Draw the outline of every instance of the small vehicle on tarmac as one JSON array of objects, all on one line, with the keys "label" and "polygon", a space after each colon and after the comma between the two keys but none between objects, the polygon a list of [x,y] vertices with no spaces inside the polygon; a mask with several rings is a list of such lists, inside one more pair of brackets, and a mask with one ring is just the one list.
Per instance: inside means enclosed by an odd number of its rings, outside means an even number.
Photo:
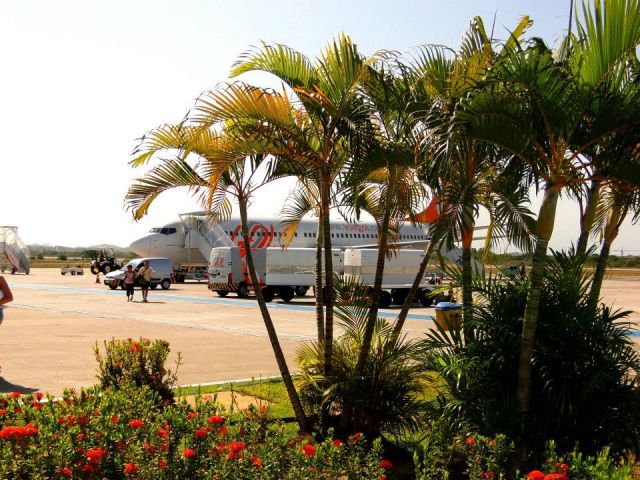
[{"label": "small vehicle on tarmac", "polygon": [[[161,257],[153,258],[137,258],[132,260],[126,264],[120,269],[107,273],[104,279],[104,284],[113,290],[117,289],[119,286],[124,289],[123,278],[128,265],[131,265],[137,273],[142,266],[144,261],[148,261],[153,272],[150,285],[150,289],[155,289],[159,286],[164,290],[169,289],[173,282],[172,278],[174,270],[174,264],[169,258]],[[138,280],[135,285],[138,286]]]},{"label": "small vehicle on tarmac", "polygon": [[61,275],[65,275],[68,274],[73,276],[78,275],[84,275],[84,270],[82,266],[78,265],[74,267],[67,265],[66,267],[62,267],[61,270]]},{"label": "small vehicle on tarmac", "polygon": [[90,270],[92,274],[96,275],[99,273],[107,274],[113,271],[120,269],[122,265],[118,261],[113,249],[107,250],[103,249],[93,251],[93,259],[90,264]]}]

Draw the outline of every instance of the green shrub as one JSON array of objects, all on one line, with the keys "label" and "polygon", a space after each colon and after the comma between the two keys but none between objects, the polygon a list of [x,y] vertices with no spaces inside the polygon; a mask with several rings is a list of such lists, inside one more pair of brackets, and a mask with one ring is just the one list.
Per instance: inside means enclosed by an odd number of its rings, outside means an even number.
[{"label": "green shrub", "polygon": [[[583,272],[584,257],[555,252],[546,269],[540,304],[540,309],[533,363],[532,411],[528,442],[540,452],[546,439],[555,439],[561,452],[571,451],[577,443],[584,452],[591,454],[609,447],[615,457],[637,450],[640,443],[640,394],[637,375],[640,370],[640,358],[637,347],[629,336],[628,312],[616,312],[603,305],[593,308],[587,300],[592,279]],[[473,316],[475,334],[472,342],[465,343],[459,331],[433,331],[424,342],[422,358],[426,368],[437,373],[438,381],[444,381],[447,388],[431,406],[433,415],[444,417],[457,428],[477,431],[490,437],[502,432],[513,438],[519,437],[519,416],[516,401],[517,371],[522,321],[528,285],[518,279],[490,280],[477,279],[474,287],[479,296]]]},{"label": "green shrub", "polygon": [[37,259],[39,260],[43,260],[44,258],[43,254],[42,253],[38,253],[37,255]]},{"label": "green shrub", "polygon": [[62,261],[66,261],[67,259],[67,255],[65,254],[59,254],[57,257],[58,260]]},{"label": "green shrub", "polygon": [[79,392],[66,391],[63,400],[45,402],[38,396],[11,396],[0,399],[0,478],[25,479],[73,478],[86,479],[109,478],[165,479],[214,478],[229,480],[254,479],[272,480],[317,479],[380,479],[387,464],[381,465],[380,444],[375,442],[369,451],[362,438],[351,437],[349,442],[339,443],[328,439],[319,443],[308,437],[289,438],[282,424],[269,422],[267,410],[252,407],[241,412],[227,412],[216,403],[205,398],[198,399],[193,407],[183,401],[163,409],[157,409],[158,395],[148,388],[124,388],[118,391],[94,388]]},{"label": "green shrub", "polygon": [[177,370],[181,362],[181,358],[179,353],[174,372],[165,368],[165,362],[170,352],[169,343],[163,340],[151,340],[141,337],[137,342],[130,338],[126,340],[113,339],[104,343],[104,357],[97,344],[93,347],[98,365],[98,378],[101,387],[116,390],[132,385],[136,387],[146,386],[158,394],[163,403],[168,404],[174,400],[173,388],[177,379]]}]

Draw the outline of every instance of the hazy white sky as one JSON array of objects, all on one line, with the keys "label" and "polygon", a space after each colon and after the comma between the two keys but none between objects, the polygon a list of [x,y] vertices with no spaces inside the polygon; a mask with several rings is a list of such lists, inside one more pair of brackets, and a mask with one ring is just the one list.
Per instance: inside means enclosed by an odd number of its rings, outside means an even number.
[{"label": "hazy white sky", "polygon": [[[330,0],[260,1],[168,0],[137,1],[3,0],[0,5],[0,129],[3,146],[0,161],[0,225],[17,225],[24,242],[69,245],[112,243],[125,246],[153,226],[175,219],[179,213],[198,209],[185,192],[174,192],[157,201],[147,218],[135,224],[123,207],[123,196],[136,173],[126,164],[138,137],[158,124],[180,120],[198,94],[226,80],[231,65],[240,53],[261,40],[283,42],[313,57],[327,41],[340,32],[349,33],[366,55],[383,48],[404,51],[424,43],[442,43],[456,48],[473,15],[481,15],[489,27],[496,15],[495,29],[501,35],[525,13],[536,21],[531,32],[553,43],[567,26],[569,1],[548,0],[526,1],[504,0],[344,1]],[[552,246],[563,247],[578,237],[577,209],[571,202],[561,204]],[[284,183],[264,191],[253,204],[253,214],[276,215],[291,184]],[[636,238],[640,227],[625,225],[614,248],[640,251]]]}]

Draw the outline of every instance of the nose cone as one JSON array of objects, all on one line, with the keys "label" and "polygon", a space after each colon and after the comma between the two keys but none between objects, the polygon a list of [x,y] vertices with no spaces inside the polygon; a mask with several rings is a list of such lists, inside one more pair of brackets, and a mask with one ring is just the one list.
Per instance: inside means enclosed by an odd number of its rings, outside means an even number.
[{"label": "nose cone", "polygon": [[152,239],[153,235],[148,235],[136,240],[130,244],[129,249],[137,255],[141,257],[148,257],[152,255],[150,255]]}]

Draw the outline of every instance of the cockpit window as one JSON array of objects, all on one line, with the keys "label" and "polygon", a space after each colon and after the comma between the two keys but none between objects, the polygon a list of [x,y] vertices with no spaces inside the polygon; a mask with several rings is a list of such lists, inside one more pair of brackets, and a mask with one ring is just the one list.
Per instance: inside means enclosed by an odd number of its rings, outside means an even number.
[{"label": "cockpit window", "polygon": [[165,227],[159,228],[161,227],[155,227],[150,230],[150,233],[159,233],[165,235],[175,234],[178,230],[175,228]]}]

